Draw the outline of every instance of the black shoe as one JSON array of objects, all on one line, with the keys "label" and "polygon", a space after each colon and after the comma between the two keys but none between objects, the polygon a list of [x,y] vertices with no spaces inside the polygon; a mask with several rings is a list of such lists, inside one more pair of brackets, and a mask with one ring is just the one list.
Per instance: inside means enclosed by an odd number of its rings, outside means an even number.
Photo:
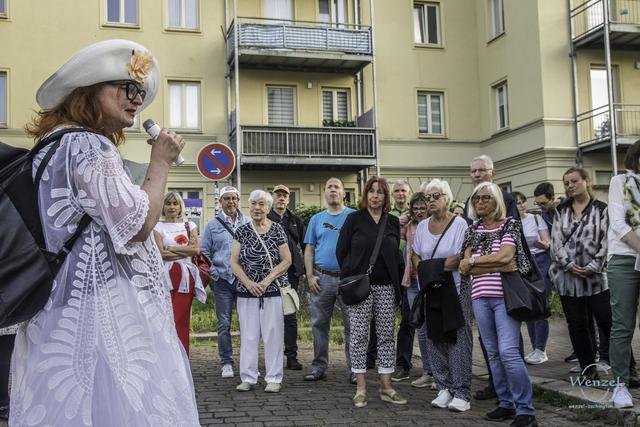
[{"label": "black shoe", "polygon": [[317,381],[322,380],[326,378],[326,374],[323,372],[310,372],[304,376],[304,380],[307,381]]},{"label": "black shoe", "polygon": [[9,406],[0,406],[0,419],[4,420],[8,420],[9,416]]},{"label": "black shoe", "polygon": [[410,370],[406,368],[400,368],[391,376],[391,380],[395,382],[399,382],[410,378]]},{"label": "black shoe", "polygon": [[630,376],[628,380],[628,387],[631,389],[639,388],[640,386],[640,379],[637,377],[632,377]]},{"label": "black shoe", "polygon": [[355,385],[357,385],[357,378],[355,373],[351,373],[349,378],[350,384]]},{"label": "black shoe", "polygon": [[286,368],[292,370],[302,370],[302,366],[296,358],[291,358],[287,360]]},{"label": "black shoe", "polygon": [[528,415],[517,415],[514,420],[510,425],[512,427],[537,427],[538,425],[537,421],[535,417],[536,416]]},{"label": "black shoe", "polygon": [[515,417],[515,409],[510,409],[498,407],[492,411],[485,414],[485,419],[489,421],[503,421]]},{"label": "black shoe", "polygon": [[497,395],[495,391],[492,387],[485,387],[485,388],[481,390],[477,390],[474,394],[474,399],[479,400],[487,400],[494,399],[498,396]]},{"label": "black shoe", "polygon": [[574,363],[578,361],[578,359],[574,351],[573,353],[566,357],[565,357],[564,361],[567,363]]}]

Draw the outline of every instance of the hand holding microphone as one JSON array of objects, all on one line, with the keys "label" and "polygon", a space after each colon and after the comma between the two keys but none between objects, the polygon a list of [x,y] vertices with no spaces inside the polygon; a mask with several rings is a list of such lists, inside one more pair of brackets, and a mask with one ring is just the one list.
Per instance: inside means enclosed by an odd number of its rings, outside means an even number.
[{"label": "hand holding microphone", "polygon": [[[159,125],[155,123],[154,119],[148,119],[143,122],[143,126],[145,130],[154,141],[157,139],[161,132],[161,129]],[[184,162],[184,158],[179,154],[174,160],[174,164],[178,166]],[[173,136],[169,136],[173,138],[179,137],[178,141],[180,146],[181,151],[185,144],[181,137],[175,134]]]}]

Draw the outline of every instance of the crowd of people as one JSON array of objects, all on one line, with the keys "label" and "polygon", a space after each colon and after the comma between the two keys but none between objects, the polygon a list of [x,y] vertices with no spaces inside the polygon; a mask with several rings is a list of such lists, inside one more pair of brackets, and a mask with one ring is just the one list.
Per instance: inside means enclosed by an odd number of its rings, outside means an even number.
[{"label": "crowd of people", "polygon": [[[80,227],[81,244],[75,245],[57,275],[47,306],[32,320],[0,332],[0,416],[9,416],[8,361],[12,356],[11,419],[12,425],[168,425],[198,425],[198,413],[188,357],[192,298],[205,302],[209,284],[215,299],[221,378],[235,377],[231,335],[232,313],[235,305],[240,326],[239,393],[254,389],[259,381],[260,340],[264,344],[265,392],[280,393],[285,369],[302,370],[297,351],[297,318],[287,299],[304,283],[307,287],[314,353],[303,380],[322,381],[328,374],[330,325],[335,307],[342,313],[347,371],[345,379],[356,386],[352,404],[360,409],[368,404],[366,371],[378,368],[380,400],[399,405],[408,403],[392,384],[411,378],[413,344],[416,327],[423,371],[410,385],[438,390],[431,406],[460,413],[470,410],[472,399],[496,399],[496,408],[485,415],[489,421],[513,419],[512,426],[537,426],[527,365],[546,363],[550,324],[544,319],[526,323],[532,350],[525,356],[520,322],[509,315],[504,301],[503,273],[527,274],[536,264],[543,276],[547,302],[554,288],[559,295],[580,374],[594,381],[607,363],[618,380],[611,402],[617,409],[634,406],[628,387],[639,385],[631,346],[640,291],[640,140],[629,148],[625,161],[627,172],[611,179],[608,203],[595,199],[587,171],[572,166],[563,175],[565,197],[557,202],[552,184],[540,183],[533,194],[541,213],[531,213],[524,193],[503,191],[495,182],[496,172],[492,160],[484,154],[470,161],[470,177],[474,188],[464,204],[455,201],[447,180],[427,180],[414,195],[408,183],[371,176],[355,209],[346,207],[344,183],[334,176],[326,181],[323,194],[326,208],[313,216],[307,225],[289,209],[290,188],[281,183],[268,192],[257,188],[248,195],[248,216],[240,212],[241,193],[231,185],[220,189],[220,210],[200,233],[194,222],[186,220],[184,202],[176,191],[164,194],[169,168],[184,146],[182,137],[164,129],[152,143],[149,168],[141,186],[134,185],[116,147],[124,141],[123,129],[132,125],[136,114],[151,103],[160,84],[158,64],[143,46],[126,40],[109,40],[82,49],[43,84],[36,97],[42,109],[27,130],[36,140],[70,126],[78,128],[61,136],[58,144],[35,154],[34,168],[43,162],[46,173],[37,191],[47,246],[55,249]],[[474,318],[490,378],[487,388],[471,392]],[[359,301],[345,303],[343,281],[366,273],[368,291]],[[204,283],[193,260],[202,253],[210,260],[211,283]],[[412,311],[417,304],[423,304],[423,320],[416,326]],[[397,334],[394,325],[397,309],[402,317]]]}]

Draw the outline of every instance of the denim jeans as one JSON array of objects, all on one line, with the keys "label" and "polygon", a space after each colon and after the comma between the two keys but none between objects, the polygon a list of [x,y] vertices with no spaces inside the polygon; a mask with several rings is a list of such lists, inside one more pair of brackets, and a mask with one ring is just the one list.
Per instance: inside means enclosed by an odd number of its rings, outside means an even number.
[{"label": "denim jeans", "polygon": [[499,406],[508,409],[515,408],[517,415],[534,415],[535,411],[532,401],[532,387],[525,364],[519,352],[520,328],[521,323],[507,314],[503,298],[496,298],[483,297],[473,300],[473,309],[483,342],[486,349],[492,374],[494,387],[499,400]]},{"label": "denim jeans", "polygon": [[228,282],[222,279],[218,279],[215,283],[213,287],[215,299],[215,308],[218,325],[218,348],[221,365],[233,364],[232,353],[232,342],[230,332],[233,306],[236,301],[237,295],[236,284]]},{"label": "denim jeans", "polygon": [[[418,340],[422,363],[423,373],[430,373],[431,369],[428,357],[427,344],[427,335],[426,322],[418,331]],[[408,304],[409,310],[410,311],[412,306],[415,299],[418,295],[420,291],[419,285],[416,279],[411,279],[411,286],[407,289],[406,296]],[[413,342],[411,345],[413,351]]]},{"label": "denim jeans", "polygon": [[308,296],[314,344],[314,359],[311,365],[311,371],[320,373],[326,371],[328,366],[328,357],[330,324],[333,313],[334,307],[337,304],[342,314],[344,327],[345,353],[347,364],[347,369],[350,369],[350,361],[349,346],[350,332],[349,319],[346,307],[338,295],[339,278],[313,271],[318,278],[318,283],[320,287],[320,292],[318,295],[308,292]]},{"label": "denim jeans", "polygon": [[[533,350],[537,350],[545,351],[549,333],[549,322],[547,319],[527,322],[527,327]],[[552,284],[548,272],[552,261],[548,252],[543,252],[535,255],[535,260],[545,281],[545,294],[548,302],[550,305],[552,289]]]}]

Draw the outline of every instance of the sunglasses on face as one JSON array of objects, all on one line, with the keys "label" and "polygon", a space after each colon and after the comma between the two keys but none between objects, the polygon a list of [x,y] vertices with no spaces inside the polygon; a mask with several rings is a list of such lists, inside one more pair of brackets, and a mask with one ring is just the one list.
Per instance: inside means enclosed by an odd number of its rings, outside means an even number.
[{"label": "sunglasses on face", "polygon": [[429,202],[432,200],[436,201],[440,199],[442,195],[442,194],[438,192],[433,192],[435,193],[425,194],[425,199]]},{"label": "sunglasses on face", "polygon": [[132,102],[134,101],[139,94],[143,102],[146,97],[147,91],[138,87],[138,85],[132,82],[128,81],[118,81],[116,82],[112,82],[112,84],[117,86],[125,90],[127,99]]},{"label": "sunglasses on face", "polygon": [[480,202],[481,202],[484,204],[488,203],[494,198],[490,195],[477,195],[472,198],[472,203],[476,204]]}]

